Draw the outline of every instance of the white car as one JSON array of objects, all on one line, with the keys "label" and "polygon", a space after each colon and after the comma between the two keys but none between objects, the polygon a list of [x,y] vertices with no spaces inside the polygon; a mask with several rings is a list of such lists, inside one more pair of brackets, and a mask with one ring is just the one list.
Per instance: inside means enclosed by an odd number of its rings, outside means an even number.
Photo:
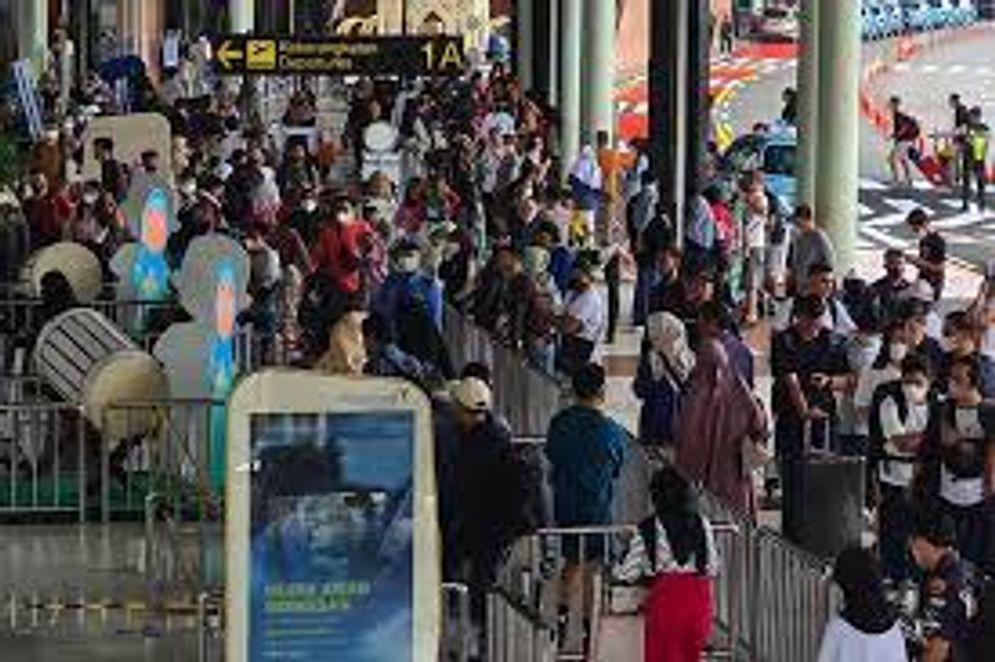
[{"label": "white car", "polygon": [[759,31],[762,38],[779,41],[797,41],[799,34],[799,23],[796,9],[784,7],[769,7],[764,9],[759,22]]}]

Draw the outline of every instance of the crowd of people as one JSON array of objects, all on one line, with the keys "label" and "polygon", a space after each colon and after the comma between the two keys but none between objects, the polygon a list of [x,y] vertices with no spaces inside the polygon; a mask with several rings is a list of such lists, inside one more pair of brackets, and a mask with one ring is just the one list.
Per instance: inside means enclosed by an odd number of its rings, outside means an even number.
[{"label": "crowd of people", "polygon": [[[175,269],[194,237],[221,232],[239,241],[250,256],[250,306],[241,319],[269,340],[268,355],[335,374],[398,376],[416,383],[434,398],[445,575],[470,584],[476,621],[483,622],[483,598],[516,538],[546,522],[569,526],[608,525],[628,435],[605,411],[606,375],[598,357],[620,328],[623,272],[634,269],[633,322],[646,330],[632,392],[641,403],[637,440],[664,469],[651,484],[656,514],[641,531],[617,573],[627,580],[656,575],[647,604],[647,650],[653,660],[697,660],[707,638],[710,613],[707,580],[718,568],[709,524],[695,511],[688,478],[748,515],[758,508],[754,478],[774,440],[778,472],[768,472],[771,497],[780,489],[786,536],[795,537],[805,512],[805,462],[812,447],[867,459],[867,509],[873,513],[884,577],[893,584],[955,574],[966,587],[962,560],[982,573],[995,571],[995,408],[995,272],[969,306],[958,309],[944,299],[946,244],[921,210],[909,214],[908,225],[919,237],[918,253],[886,252],[883,276],[871,284],[838,272],[832,243],[805,205],[785,220],[758,170],[713,178],[690,202],[684,224],[665,215],[646,145],[625,150],[602,131],[572,164],[558,160],[555,111],[525,92],[501,63],[458,80],[362,81],[352,90],[349,115],[340,137],[321,125],[316,94],[305,85],[291,95],[282,124],[314,131],[314,140],[295,133],[281,143],[256,111],[257,94],[232,95],[223,84],[204,97],[190,81],[192,60],[164,84],[165,95],[145,86],[133,103],[165,112],[172,130],[171,172],[162,172],[160,154],[147,150],[134,164],[118,160],[112,140],[94,144],[101,176],[81,182],[75,173],[84,122],[71,120],[36,146],[21,198],[34,250],[65,239],[89,246],[111,276],[110,259],[129,237],[118,213],[135,173],[162,174],[175,182],[179,230],[170,237],[165,254]],[[494,409],[494,389],[488,365],[454,366],[441,331],[446,305],[469,316],[497,342],[519,351],[534,368],[571,384],[578,402],[552,419],[544,452],[552,468],[553,512],[542,508],[541,472],[512,445],[513,431]],[[403,164],[399,182],[379,172],[360,180],[366,132],[380,122],[393,125]],[[846,622],[863,632],[891,631],[866,614],[851,582],[875,582],[874,561],[855,555],[840,559],[836,575],[847,594]],[[770,363],[774,384],[768,412],[747,334],[760,323],[772,328]],[[966,631],[966,606],[959,622],[942,618],[930,641],[958,647]],[[922,582],[926,597],[953,595],[954,580]],[[563,584],[577,584],[583,560],[575,558]],[[827,653],[826,660],[882,659]]]}]

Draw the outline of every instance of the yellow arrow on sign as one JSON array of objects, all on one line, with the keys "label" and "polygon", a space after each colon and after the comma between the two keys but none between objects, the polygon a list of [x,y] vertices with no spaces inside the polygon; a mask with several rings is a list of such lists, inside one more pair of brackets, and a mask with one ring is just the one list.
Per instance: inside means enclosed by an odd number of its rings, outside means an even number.
[{"label": "yellow arrow on sign", "polygon": [[231,69],[233,66],[233,61],[242,60],[244,57],[244,51],[233,48],[230,40],[225,40],[217,52],[217,58],[226,69]]}]

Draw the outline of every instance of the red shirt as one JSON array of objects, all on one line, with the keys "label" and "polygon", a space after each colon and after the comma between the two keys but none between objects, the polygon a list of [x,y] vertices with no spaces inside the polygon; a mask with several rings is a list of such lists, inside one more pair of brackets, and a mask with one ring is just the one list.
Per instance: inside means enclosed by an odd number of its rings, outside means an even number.
[{"label": "red shirt", "polygon": [[364,220],[358,219],[346,224],[335,222],[328,225],[319,235],[317,243],[312,250],[311,257],[316,269],[320,270],[327,274],[336,288],[344,293],[351,294],[359,292],[362,286],[361,267],[372,243],[372,229]]}]

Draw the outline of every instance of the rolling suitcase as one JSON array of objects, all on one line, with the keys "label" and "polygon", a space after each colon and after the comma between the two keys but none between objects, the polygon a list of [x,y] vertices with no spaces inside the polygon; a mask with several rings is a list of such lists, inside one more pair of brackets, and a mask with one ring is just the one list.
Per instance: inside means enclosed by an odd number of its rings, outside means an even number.
[{"label": "rolling suitcase", "polygon": [[[860,543],[864,528],[863,512],[866,492],[865,459],[861,457],[843,456],[828,451],[828,434],[823,436],[824,441],[820,446],[812,447],[812,422],[807,422],[803,429],[803,446],[805,451],[801,457],[787,465],[786,469],[790,475],[785,477],[784,491],[785,509],[784,534],[788,539],[816,556],[828,559],[834,557],[847,546]],[[821,424],[830,425],[828,420]]]},{"label": "rolling suitcase", "polygon": [[914,160],[914,163],[925,178],[934,185],[941,186],[946,184],[946,179],[943,166],[939,160],[935,155],[921,155],[919,158]]}]

